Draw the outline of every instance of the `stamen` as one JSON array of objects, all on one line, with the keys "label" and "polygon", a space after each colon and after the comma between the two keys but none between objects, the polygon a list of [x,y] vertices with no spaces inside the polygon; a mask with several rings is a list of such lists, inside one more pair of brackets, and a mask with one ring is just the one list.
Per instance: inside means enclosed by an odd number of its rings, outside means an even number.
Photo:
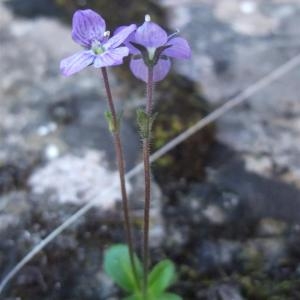
[{"label": "stamen", "polygon": [[145,16],[145,22],[150,22],[151,20],[151,18],[149,14],[148,14],[146,15]]},{"label": "stamen", "polygon": [[104,31],[104,37],[109,37],[110,35],[110,31],[106,31],[105,33]]}]

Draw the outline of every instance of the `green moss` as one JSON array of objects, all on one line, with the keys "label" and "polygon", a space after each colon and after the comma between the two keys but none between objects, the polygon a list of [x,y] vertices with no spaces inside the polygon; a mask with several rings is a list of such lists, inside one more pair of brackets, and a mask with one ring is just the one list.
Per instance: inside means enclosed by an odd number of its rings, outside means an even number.
[{"label": "green moss", "polygon": [[285,300],[294,299],[293,294],[300,286],[299,280],[291,279],[284,280],[280,281],[276,281],[269,277],[261,270],[261,271],[256,274],[251,274],[247,276],[243,276],[236,278],[239,283],[242,287],[243,293],[247,298],[255,300]]},{"label": "green moss", "polygon": [[[165,144],[204,117],[209,111],[207,103],[193,82],[182,76],[171,74],[156,87],[156,104],[155,109],[159,114],[153,126],[153,150],[159,149]],[[169,153],[167,159],[162,158],[154,164],[154,173],[157,179],[162,185],[167,182],[183,178],[187,180],[199,180],[203,175],[204,165],[208,151],[213,140],[214,134],[214,126],[209,126],[198,132],[179,145]]]}]

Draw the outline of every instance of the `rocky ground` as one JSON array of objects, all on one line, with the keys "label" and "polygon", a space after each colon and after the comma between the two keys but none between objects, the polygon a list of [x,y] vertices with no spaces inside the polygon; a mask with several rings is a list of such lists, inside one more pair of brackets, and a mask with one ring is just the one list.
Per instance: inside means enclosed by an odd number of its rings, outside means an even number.
[{"label": "rocky ground", "polygon": [[[100,78],[92,68],[70,78],[63,78],[58,71],[59,61],[78,49],[70,37],[70,27],[61,20],[70,20],[70,13],[74,7],[74,1],[59,1],[59,6],[50,0],[44,1],[7,1],[8,6],[0,2],[0,97],[1,101],[0,118],[0,274],[2,278],[30,249],[75,211],[96,195],[95,207],[36,256],[11,282],[4,293],[4,299],[91,300],[120,299],[119,292],[101,271],[103,249],[111,243],[124,241],[120,220],[120,203],[118,193],[112,193],[110,199],[97,198],[100,192],[118,179],[114,163],[111,139],[103,115],[106,105]],[[300,75],[299,67],[265,89],[169,154],[154,166],[154,185],[152,240],[152,257],[154,261],[166,256],[174,260],[178,266],[179,280],[174,289],[186,300],[295,300],[300,299],[300,159],[300,109],[298,87]],[[172,75],[157,87],[157,108],[161,113],[156,123],[154,148],[158,148],[173,136],[284,62],[298,54],[300,30],[300,2],[296,0],[249,1],[227,0],[210,1],[206,0],[164,0],[156,4],[146,1],[131,2],[132,14],[121,16],[119,1],[106,5],[102,2],[98,8],[107,18],[112,15],[112,26],[122,17],[126,22],[137,16],[142,20],[145,11],[151,11],[155,18],[172,29],[179,28],[193,47],[193,60],[186,62],[178,62]],[[140,161],[139,139],[133,119],[134,109],[142,102],[143,88],[133,89],[138,83],[128,73],[120,70],[110,74],[119,109],[124,109],[123,135],[128,170]],[[142,185],[141,177],[127,183],[131,194],[136,234],[140,237]],[[91,6],[98,6],[93,0]]]}]

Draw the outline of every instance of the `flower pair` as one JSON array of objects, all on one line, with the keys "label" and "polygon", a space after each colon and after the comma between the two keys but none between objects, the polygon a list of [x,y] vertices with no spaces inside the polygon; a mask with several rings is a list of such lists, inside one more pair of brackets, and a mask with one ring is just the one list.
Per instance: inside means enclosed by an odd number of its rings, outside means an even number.
[{"label": "flower pair", "polygon": [[190,47],[185,39],[178,37],[176,33],[168,37],[166,32],[158,25],[151,21],[147,14],[144,23],[138,27],[134,24],[127,26],[122,26],[117,29],[110,39],[110,34],[106,29],[106,24],[102,17],[90,9],[76,11],[73,17],[72,39],[86,49],[62,60],[60,67],[63,75],[69,76],[80,71],[89,65],[93,65],[97,68],[119,65],[123,63],[123,58],[131,54],[130,69],[137,78],[147,82],[148,67],[153,69],[153,81],[160,81],[166,76],[170,69],[171,65],[170,58],[186,59],[190,57],[191,53]]}]

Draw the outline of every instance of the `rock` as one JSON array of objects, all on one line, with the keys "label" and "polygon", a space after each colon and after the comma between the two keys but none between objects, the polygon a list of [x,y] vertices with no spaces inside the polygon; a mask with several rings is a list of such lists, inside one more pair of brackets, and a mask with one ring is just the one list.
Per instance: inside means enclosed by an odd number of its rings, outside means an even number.
[{"label": "rock", "polygon": [[[164,243],[167,236],[166,231],[164,218],[162,214],[163,201],[163,197],[162,192],[158,184],[152,179],[151,182],[151,192],[150,215],[149,244],[151,248],[159,248]],[[133,217],[135,223],[139,225],[137,228],[139,232],[138,235],[142,229],[144,210],[144,176],[138,176],[130,181],[132,187],[132,192],[129,199]]]},{"label": "rock", "polygon": [[[258,219],[265,218],[270,218],[285,222],[289,224],[298,223],[300,219],[300,204],[298,200],[300,197],[300,190],[293,185],[284,182],[276,178],[272,179],[249,171],[245,169],[245,164],[238,152],[233,151],[229,151],[229,153],[223,162],[217,162],[217,158],[213,158],[218,166],[213,168],[214,170],[213,174],[209,180],[213,182],[220,190],[230,191],[235,194],[240,198],[240,204],[243,209],[243,222],[252,222]],[[225,147],[220,145],[214,150],[222,151],[221,148],[226,153]],[[211,155],[215,155],[213,150]]]},{"label": "rock", "polygon": [[47,160],[52,160],[59,157],[60,153],[60,150],[57,145],[53,144],[49,144],[49,146],[48,144],[44,150],[44,155]]},{"label": "rock", "polygon": [[[52,190],[53,194],[52,198],[62,203],[70,202],[71,203],[82,204],[92,200],[95,201],[95,205],[102,207],[109,208],[114,206],[117,198],[120,202],[119,181],[118,173],[114,171],[109,171],[103,153],[94,151],[88,151],[81,157],[77,157],[73,155],[68,155],[55,159],[44,167],[37,170],[33,173],[29,179],[29,184],[32,189],[33,193],[42,195]],[[101,193],[108,187],[116,184],[116,189],[111,191],[110,192],[110,197],[101,198]],[[127,188],[129,193],[132,189],[128,182]]]},{"label": "rock", "polygon": [[209,183],[201,184],[195,184],[190,185],[184,192],[176,194],[180,206],[180,210],[184,211],[184,217],[194,224],[201,224],[200,227],[204,225],[207,227],[212,226],[229,226],[234,223],[239,223],[242,212],[243,214],[243,209],[239,195],[228,189],[221,190],[218,186]]},{"label": "rock", "polygon": [[202,274],[212,274],[217,273],[220,268],[224,270],[233,270],[234,266],[237,256],[241,249],[241,244],[238,242],[226,240],[205,240],[207,241],[202,241],[197,250],[197,255],[198,259],[197,263],[198,267],[198,272]]},{"label": "rock", "polygon": [[116,296],[118,291],[117,290],[116,286],[112,280],[104,274],[100,272],[97,275],[101,283],[101,289],[99,290],[100,294],[100,297],[105,299],[112,300],[117,300]]},{"label": "rock", "polygon": [[3,194],[15,189],[24,189],[26,186],[27,179],[30,175],[32,171],[39,162],[38,154],[34,153],[23,153],[21,157],[15,153],[10,153],[10,160],[6,161],[0,162],[0,193]]},{"label": "rock", "polygon": [[175,257],[182,255],[185,253],[191,238],[191,228],[186,224],[181,224],[180,228],[179,228],[177,223],[173,224],[169,222],[166,225],[166,234],[163,246],[166,249]]},{"label": "rock", "polygon": [[285,222],[278,220],[270,218],[264,218],[262,219],[261,219],[258,225],[258,236],[279,236],[284,234],[287,230],[287,225]]},{"label": "rock", "polygon": [[60,124],[66,124],[70,123],[75,120],[78,116],[78,108],[74,99],[71,99],[67,100],[62,100],[54,103],[49,106],[49,113],[52,119],[56,122]]},{"label": "rock", "polygon": [[[252,84],[297,54],[293,36],[299,35],[299,13],[297,1],[229,1],[224,0],[212,2],[206,1],[185,1],[185,5],[180,5],[176,2],[167,1],[171,21],[176,23],[173,28],[178,28],[177,24],[181,24],[181,32],[188,38],[192,45],[194,59],[179,66],[181,73],[194,80],[200,82],[202,90],[207,99],[218,106],[239,93]],[[276,177],[285,182],[300,187],[299,154],[299,124],[298,119],[299,111],[298,90],[299,74],[296,69],[287,74],[274,84],[270,85],[248,100],[245,105],[241,105],[232,111],[228,112],[217,121],[217,139],[241,153],[246,161],[248,169],[268,178]],[[284,41],[278,37],[285,36]]]},{"label": "rock", "polygon": [[230,284],[222,283],[224,284],[220,284],[213,287],[208,291],[208,300],[243,300],[245,299],[241,294],[238,287]]},{"label": "rock", "polygon": [[40,1],[36,0],[28,0],[25,4],[23,1],[17,0],[11,0],[6,3],[9,7],[13,8],[15,13],[22,15],[26,15],[28,17],[33,17],[37,15],[43,15],[50,16],[57,15],[57,6],[56,6],[54,1],[52,0],[45,0],[42,4]]},{"label": "rock", "polygon": [[203,215],[213,224],[223,224],[226,220],[226,215],[225,215],[223,210],[218,206],[214,205],[208,205],[203,211]]},{"label": "rock", "polygon": [[282,238],[258,238],[254,239],[249,239],[245,244],[240,253],[239,258],[242,262],[246,271],[249,270],[269,269],[275,266],[278,267],[282,261],[284,261],[288,256],[287,248],[286,244],[286,240]]},{"label": "rock", "polygon": [[215,11],[215,15],[221,20],[231,25],[233,29],[240,33],[250,35],[256,35],[261,36],[269,34],[276,30],[279,24],[278,20],[270,17],[262,12],[259,8],[255,1],[244,1],[232,0],[229,2],[225,0],[219,2],[216,6]]},{"label": "rock", "polygon": [[42,136],[46,136],[56,131],[58,127],[56,123],[52,122],[49,122],[49,123],[45,125],[41,125],[37,130],[38,135]]},{"label": "rock", "polygon": [[18,184],[18,171],[19,171],[16,166],[8,164],[4,165],[3,164],[0,168],[0,179],[1,187],[0,191],[1,193],[6,192],[12,189],[16,188],[16,187]]},{"label": "rock", "polygon": [[290,254],[292,257],[298,259],[296,260],[300,260],[300,242],[299,231],[295,231],[294,233],[289,236],[287,242],[288,250]]}]

